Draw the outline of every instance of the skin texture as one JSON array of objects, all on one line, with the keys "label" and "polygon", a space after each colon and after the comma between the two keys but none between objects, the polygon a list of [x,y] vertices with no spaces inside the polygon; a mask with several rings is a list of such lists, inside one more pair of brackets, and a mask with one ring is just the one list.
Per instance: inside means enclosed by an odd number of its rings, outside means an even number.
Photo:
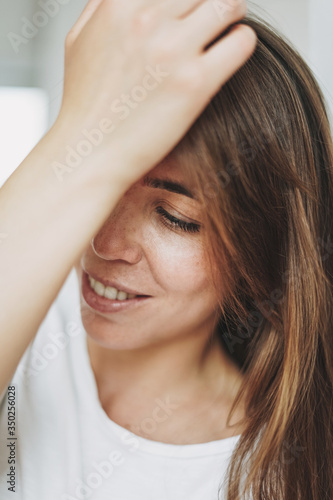
[{"label": "skin texture", "polygon": [[[191,233],[169,226],[155,210],[159,205],[176,217],[189,222],[202,222],[202,212],[198,202],[183,195],[145,186],[141,178],[125,194],[80,258],[75,267],[80,283],[83,269],[106,279],[115,280],[152,297],[142,307],[135,310],[106,314],[95,311],[86,303],[81,292],[81,310],[83,324],[88,335],[87,340],[89,354],[103,407],[112,419],[140,434],[140,421],[156,407],[155,398],[168,397],[177,408],[170,417],[150,438],[175,441],[175,432],[180,432],[179,439],[197,442],[235,434],[235,430],[225,429],[225,419],[241,377],[236,367],[211,337],[217,317],[217,299],[209,277],[209,269],[202,240],[204,229],[201,225],[199,232]],[[187,185],[179,168],[170,161],[159,163],[148,176],[162,179],[167,177]],[[185,435],[189,417],[205,409],[209,412],[209,418],[217,419],[208,434],[204,433],[197,415],[197,428],[190,430],[190,437]],[[214,409],[220,408],[216,415]]]}]

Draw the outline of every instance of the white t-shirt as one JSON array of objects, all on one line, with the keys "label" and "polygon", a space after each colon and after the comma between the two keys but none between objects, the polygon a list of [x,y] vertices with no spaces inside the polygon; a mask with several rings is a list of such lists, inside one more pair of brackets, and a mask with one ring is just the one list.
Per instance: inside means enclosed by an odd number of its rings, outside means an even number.
[{"label": "white t-shirt", "polygon": [[[135,434],[111,420],[104,411],[99,401],[96,383],[87,350],[86,335],[81,321],[78,280],[73,268],[35,336],[22,358],[11,383],[16,389],[5,394],[0,405],[0,498],[20,500],[168,500],[215,500],[226,498],[222,495],[218,496],[218,487],[222,485],[228,463],[239,436],[199,444],[179,445],[157,442]],[[155,400],[162,410],[158,414],[170,411],[167,401]],[[159,424],[147,415],[146,423],[147,427]]]}]

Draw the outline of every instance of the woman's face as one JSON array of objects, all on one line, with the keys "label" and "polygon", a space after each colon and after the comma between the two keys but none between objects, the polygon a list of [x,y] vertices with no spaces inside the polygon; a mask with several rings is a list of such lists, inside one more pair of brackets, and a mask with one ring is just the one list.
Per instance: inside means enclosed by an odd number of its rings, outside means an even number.
[{"label": "woman's face", "polygon": [[[172,192],[164,187],[172,189],[170,185],[154,187],[142,178],[127,191],[94,238],[93,244],[89,245],[75,266],[81,286],[81,314],[84,327],[88,335],[101,345],[113,349],[132,349],[156,345],[190,335],[208,336],[215,324],[217,307],[217,298],[209,278],[209,269],[204,250],[201,206],[198,201],[179,192]],[[102,312],[86,302],[82,288],[85,273],[117,284],[119,289],[128,288],[149,297],[116,312]],[[157,180],[170,180],[175,183],[182,183],[186,188],[186,182],[179,168],[169,160],[164,160],[146,175],[157,185]],[[178,225],[167,217],[179,219],[185,222]]]}]

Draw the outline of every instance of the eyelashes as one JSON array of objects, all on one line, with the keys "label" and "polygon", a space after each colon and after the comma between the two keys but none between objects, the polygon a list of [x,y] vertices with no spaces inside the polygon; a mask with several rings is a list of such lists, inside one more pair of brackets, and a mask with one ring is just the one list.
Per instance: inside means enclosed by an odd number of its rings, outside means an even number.
[{"label": "eyelashes", "polygon": [[158,206],[155,210],[161,217],[163,223],[167,226],[175,228],[181,231],[193,233],[198,233],[200,230],[200,224],[186,222],[175,217],[169,213],[162,207]]}]

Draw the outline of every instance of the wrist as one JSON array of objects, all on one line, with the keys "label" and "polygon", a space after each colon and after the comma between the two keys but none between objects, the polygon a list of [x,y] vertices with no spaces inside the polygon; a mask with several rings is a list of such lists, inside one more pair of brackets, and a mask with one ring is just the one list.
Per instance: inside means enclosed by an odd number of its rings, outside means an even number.
[{"label": "wrist", "polygon": [[110,124],[110,120],[102,119],[98,125],[78,124],[59,117],[47,133],[48,137],[56,146],[57,153],[51,165],[54,178],[61,183],[73,181],[96,184],[102,188],[109,189],[117,196],[121,197],[132,183],[127,172],[126,148],[121,146],[115,137],[111,138],[114,130]]}]

